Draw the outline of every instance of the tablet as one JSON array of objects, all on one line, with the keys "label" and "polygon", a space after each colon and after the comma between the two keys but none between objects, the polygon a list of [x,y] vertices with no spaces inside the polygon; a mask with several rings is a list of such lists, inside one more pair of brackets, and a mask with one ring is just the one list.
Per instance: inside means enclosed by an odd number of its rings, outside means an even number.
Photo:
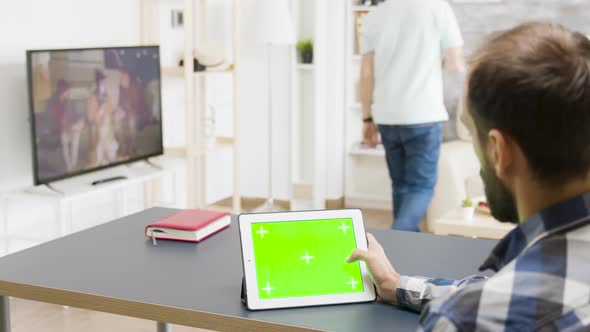
[{"label": "tablet", "polygon": [[345,263],[355,248],[367,249],[367,243],[361,210],[355,209],[339,210],[246,214],[239,215],[239,224],[244,272],[243,293],[248,309],[253,310],[362,302],[367,302],[376,300],[375,290],[364,262]]}]

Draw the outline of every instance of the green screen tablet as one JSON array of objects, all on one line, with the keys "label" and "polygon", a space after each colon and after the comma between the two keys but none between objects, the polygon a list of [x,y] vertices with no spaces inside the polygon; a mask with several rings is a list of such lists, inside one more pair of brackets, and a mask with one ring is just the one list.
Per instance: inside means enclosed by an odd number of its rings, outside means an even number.
[{"label": "green screen tablet", "polygon": [[364,263],[347,264],[345,261],[355,248],[366,248],[366,241],[362,216],[359,210],[333,210],[327,211],[254,214],[240,215],[240,227],[249,309],[262,309],[295,306],[358,302],[375,300],[374,289],[367,275]]}]

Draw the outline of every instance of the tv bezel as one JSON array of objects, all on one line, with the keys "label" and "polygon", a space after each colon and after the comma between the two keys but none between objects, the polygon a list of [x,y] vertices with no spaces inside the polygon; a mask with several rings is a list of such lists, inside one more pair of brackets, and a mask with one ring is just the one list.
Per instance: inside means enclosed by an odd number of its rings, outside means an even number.
[{"label": "tv bezel", "polygon": [[162,98],[162,85],[161,64],[157,67],[159,79],[159,95],[160,119],[159,123],[160,131],[160,149],[154,153],[138,156],[127,160],[115,162],[110,164],[82,170],[64,175],[57,176],[41,179],[39,175],[37,148],[37,144],[34,102],[32,72],[32,55],[36,53],[45,52],[87,51],[98,50],[155,48],[157,51],[159,64],[161,59],[159,45],[142,45],[140,46],[117,46],[101,47],[79,48],[45,49],[26,50],[27,66],[27,78],[29,106],[29,110],[32,150],[32,156],[34,175],[34,186],[41,185],[82,175],[139,161],[162,155],[164,154],[163,139],[163,121]]}]

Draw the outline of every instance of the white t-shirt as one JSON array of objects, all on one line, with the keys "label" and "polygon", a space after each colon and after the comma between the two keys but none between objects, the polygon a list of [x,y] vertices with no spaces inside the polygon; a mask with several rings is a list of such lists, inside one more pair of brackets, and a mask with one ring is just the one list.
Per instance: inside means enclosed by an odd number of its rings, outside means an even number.
[{"label": "white t-shirt", "polygon": [[446,49],[463,46],[463,39],[455,16],[449,4],[443,0],[389,0],[376,8],[363,19],[361,35],[361,54],[374,52],[375,80],[373,102],[373,117],[376,123],[394,125],[410,125],[446,121],[448,116],[443,100],[442,60]]}]

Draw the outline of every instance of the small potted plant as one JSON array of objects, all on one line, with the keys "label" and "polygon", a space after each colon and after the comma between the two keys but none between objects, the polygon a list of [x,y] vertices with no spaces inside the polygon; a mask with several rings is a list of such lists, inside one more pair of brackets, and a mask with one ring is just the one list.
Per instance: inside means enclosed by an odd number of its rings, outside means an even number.
[{"label": "small potted plant", "polygon": [[301,60],[302,64],[311,64],[313,61],[313,43],[312,39],[304,39],[298,41],[296,47],[299,53]]},{"label": "small potted plant", "polygon": [[475,207],[473,201],[469,199],[466,199],[462,201],[462,205],[463,217],[465,221],[470,221],[473,219],[475,211]]}]

